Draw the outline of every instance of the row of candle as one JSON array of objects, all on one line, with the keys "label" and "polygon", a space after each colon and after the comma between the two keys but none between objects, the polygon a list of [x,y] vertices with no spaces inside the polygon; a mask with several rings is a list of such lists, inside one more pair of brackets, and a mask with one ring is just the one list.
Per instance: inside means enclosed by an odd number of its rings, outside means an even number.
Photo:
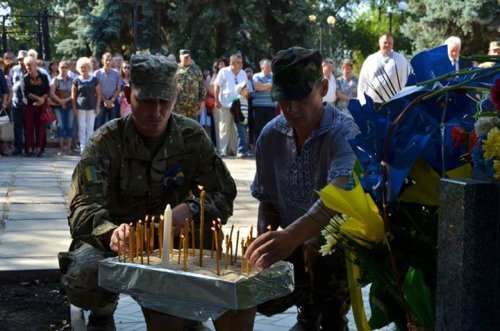
[{"label": "row of candle", "polygon": [[[158,224],[158,230],[155,232],[155,218],[148,219],[147,215],[144,222],[139,220],[136,225],[131,223],[129,228],[128,245],[128,262],[144,264],[150,265],[150,256],[153,254],[155,234],[157,232],[158,242],[158,257],[162,259],[162,266],[165,266],[164,261],[168,261],[167,266],[171,257],[173,258],[174,252],[173,246],[175,226],[168,226],[168,221],[161,215]],[[216,272],[220,276],[220,261],[222,258],[222,241],[225,241],[225,246],[224,269],[228,269],[228,265],[232,265],[237,261],[238,249],[238,243],[233,254],[233,235],[234,225],[231,225],[230,233],[223,237],[223,225],[219,218],[217,221],[212,221],[212,234],[211,257],[214,258],[214,250],[216,261]],[[178,258],[178,265],[183,255],[183,260],[184,270],[187,270],[187,261],[189,249],[189,243],[191,238],[191,255],[195,257],[195,228],[193,219],[190,221],[186,220],[185,227],[181,228],[179,237]],[[241,240],[242,259],[241,268],[242,273],[251,272],[251,264],[244,257],[247,248],[251,243],[253,239],[253,227],[251,227],[250,232],[247,238]],[[120,253],[118,257],[119,262],[127,262],[126,250],[126,244],[118,240],[118,250]],[[239,241],[240,231],[236,231],[236,243]],[[170,228],[170,234],[164,230]],[[167,235],[170,240],[164,240]]]}]

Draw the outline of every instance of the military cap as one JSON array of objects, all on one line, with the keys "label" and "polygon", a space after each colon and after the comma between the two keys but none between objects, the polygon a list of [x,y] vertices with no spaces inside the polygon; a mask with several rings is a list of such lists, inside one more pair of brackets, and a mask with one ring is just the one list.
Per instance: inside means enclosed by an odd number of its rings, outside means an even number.
[{"label": "military cap", "polygon": [[166,57],[162,55],[134,55],[131,59],[130,64],[131,68],[130,73],[130,80],[132,89],[136,96],[140,100],[157,99],[161,99],[169,101],[174,101],[177,90],[176,73],[178,66],[176,62],[170,60]]},{"label": "military cap", "polygon": [[322,71],[322,57],[318,50],[295,46],[288,49],[279,51],[272,61],[273,83],[271,94],[272,98],[276,101],[283,100],[300,100],[309,95],[312,90],[315,83],[323,76]]},{"label": "military cap", "polygon": [[489,45],[489,50],[491,50],[500,49],[500,41],[491,41]]},{"label": "military cap", "polygon": [[187,54],[187,56],[191,55],[190,50],[186,49],[181,49],[179,52],[179,54],[182,58],[182,56],[186,56]]}]

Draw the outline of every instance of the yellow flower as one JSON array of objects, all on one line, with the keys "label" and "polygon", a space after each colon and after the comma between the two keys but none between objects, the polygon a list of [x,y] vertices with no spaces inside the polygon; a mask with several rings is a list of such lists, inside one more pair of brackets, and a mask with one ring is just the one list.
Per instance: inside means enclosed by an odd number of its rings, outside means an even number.
[{"label": "yellow flower", "polygon": [[497,126],[488,132],[487,139],[483,141],[484,158],[487,159],[491,159],[500,158],[500,131]]},{"label": "yellow flower", "polygon": [[494,162],[493,166],[496,171],[495,176],[494,174],[495,179],[500,180],[500,161],[496,160],[494,160]]}]

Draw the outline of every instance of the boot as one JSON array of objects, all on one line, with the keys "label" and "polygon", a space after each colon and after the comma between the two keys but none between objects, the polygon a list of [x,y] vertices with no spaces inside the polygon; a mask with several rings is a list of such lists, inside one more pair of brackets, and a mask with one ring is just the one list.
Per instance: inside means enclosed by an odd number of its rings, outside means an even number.
[{"label": "boot", "polygon": [[318,318],[319,314],[312,304],[304,306],[297,306],[298,313],[297,316],[297,323],[289,331],[318,331]]}]

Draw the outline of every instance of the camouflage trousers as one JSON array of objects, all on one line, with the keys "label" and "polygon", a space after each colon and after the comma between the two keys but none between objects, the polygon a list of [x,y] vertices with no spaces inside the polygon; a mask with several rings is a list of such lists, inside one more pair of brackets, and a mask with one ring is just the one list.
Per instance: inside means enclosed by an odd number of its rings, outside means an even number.
[{"label": "camouflage trousers", "polygon": [[105,252],[85,243],[83,243],[71,252],[59,253],[59,261],[60,269],[62,274],[61,281],[66,291],[70,303],[78,307],[88,310],[100,308],[118,302],[118,294],[106,290],[98,286],[98,261],[115,255],[109,252]]}]

